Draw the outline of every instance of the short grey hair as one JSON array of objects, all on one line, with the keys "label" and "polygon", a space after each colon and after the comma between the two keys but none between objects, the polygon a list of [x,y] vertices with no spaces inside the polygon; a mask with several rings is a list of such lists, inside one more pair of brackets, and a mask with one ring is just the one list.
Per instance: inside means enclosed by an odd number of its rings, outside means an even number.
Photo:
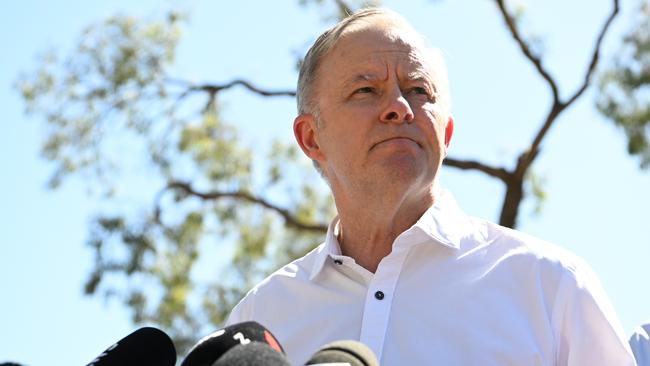
[{"label": "short grey hair", "polygon": [[[297,105],[299,114],[314,114],[318,118],[318,107],[314,89],[318,76],[318,68],[324,57],[332,49],[347,30],[359,29],[372,25],[392,25],[409,31],[418,36],[424,46],[424,37],[420,34],[399,14],[390,10],[372,7],[363,9],[343,19],[320,35],[308,51],[300,67],[297,90]],[[430,60],[435,68],[437,79],[435,84],[439,95],[443,101],[448,112],[450,107],[450,97],[448,88],[447,71],[442,54],[439,49],[427,49],[431,58]]]}]

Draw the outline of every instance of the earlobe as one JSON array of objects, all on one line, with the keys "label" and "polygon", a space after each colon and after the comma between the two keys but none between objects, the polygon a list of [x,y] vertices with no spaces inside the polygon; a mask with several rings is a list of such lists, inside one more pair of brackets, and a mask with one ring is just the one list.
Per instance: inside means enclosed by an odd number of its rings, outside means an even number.
[{"label": "earlobe", "polygon": [[323,160],[323,154],[318,143],[316,134],[317,132],[316,118],[311,114],[300,114],[295,118],[293,126],[294,135],[298,144],[306,156],[313,160],[320,162]]}]

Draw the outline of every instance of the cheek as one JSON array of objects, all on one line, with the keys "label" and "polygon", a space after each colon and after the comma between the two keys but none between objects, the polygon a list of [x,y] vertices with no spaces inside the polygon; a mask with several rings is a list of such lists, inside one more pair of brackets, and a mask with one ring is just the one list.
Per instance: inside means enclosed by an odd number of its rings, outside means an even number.
[{"label": "cheek", "polygon": [[[370,110],[362,108],[341,108],[337,114],[337,118],[331,126],[332,128],[329,132],[330,138],[336,139],[342,145],[345,143],[358,143],[364,141],[369,131],[375,127],[376,123]],[[342,146],[343,148],[347,148],[347,146]]]},{"label": "cheek", "polygon": [[437,112],[434,108],[433,110],[426,110],[423,112],[422,127],[428,141],[433,145],[444,145],[444,133],[445,135],[444,126],[444,120],[442,114]]},{"label": "cheek", "polygon": [[363,140],[357,124],[353,121],[347,120],[346,121],[338,120],[335,122],[328,125],[321,131],[320,136],[321,147],[324,153],[330,158],[337,156],[344,156],[349,155],[361,146],[363,142]]}]

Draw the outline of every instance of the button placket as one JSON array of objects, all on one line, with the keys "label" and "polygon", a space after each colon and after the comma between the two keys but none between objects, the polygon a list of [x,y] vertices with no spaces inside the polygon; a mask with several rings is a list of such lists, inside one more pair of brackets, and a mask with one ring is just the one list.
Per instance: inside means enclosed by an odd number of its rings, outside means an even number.
[{"label": "button placket", "polygon": [[372,349],[380,360],[382,351],[391,310],[393,294],[403,264],[408,252],[408,248],[401,247],[394,247],[390,255],[386,257],[382,260],[369,285],[365,303],[362,323],[361,328],[360,341]]}]

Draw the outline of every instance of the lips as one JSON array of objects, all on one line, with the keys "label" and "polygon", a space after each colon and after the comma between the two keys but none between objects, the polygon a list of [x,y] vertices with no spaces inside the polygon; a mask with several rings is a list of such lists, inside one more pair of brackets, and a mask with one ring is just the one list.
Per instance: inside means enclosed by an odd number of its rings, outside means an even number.
[{"label": "lips", "polygon": [[403,136],[394,136],[396,137],[391,137],[384,139],[381,140],[373,145],[371,149],[383,143],[394,141],[401,141],[399,140],[409,141],[417,144],[419,146],[417,147],[422,147],[420,143],[411,138]]}]

